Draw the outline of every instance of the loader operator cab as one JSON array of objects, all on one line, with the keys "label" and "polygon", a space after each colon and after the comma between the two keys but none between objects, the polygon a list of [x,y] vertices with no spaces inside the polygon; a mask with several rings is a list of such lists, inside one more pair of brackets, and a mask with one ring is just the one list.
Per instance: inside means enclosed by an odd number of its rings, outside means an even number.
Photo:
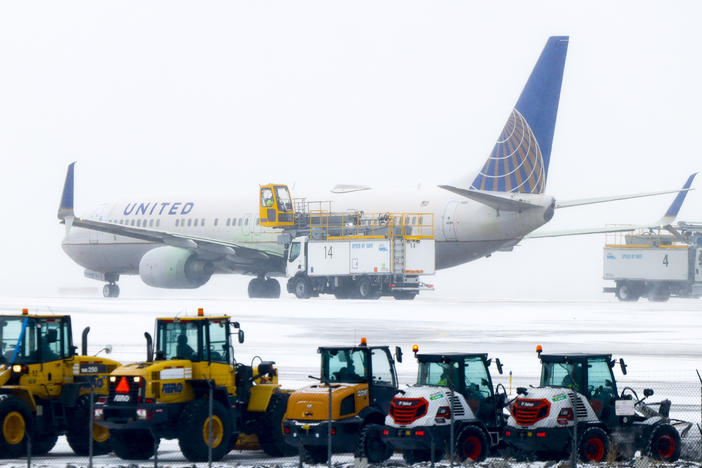
[{"label": "loader operator cab", "polygon": [[267,227],[275,227],[292,226],[294,223],[294,209],[288,186],[279,184],[268,184],[260,187],[259,204],[260,225]]},{"label": "loader operator cab", "polygon": [[[423,385],[447,387],[464,396],[468,405],[477,417],[487,423],[494,423],[501,412],[506,400],[503,393],[496,394],[493,388],[490,374],[488,370],[492,360],[485,354],[446,353],[442,354],[417,354],[418,366],[417,385]],[[497,358],[498,371],[502,374],[502,365]]]},{"label": "loader operator cab", "polygon": [[[398,385],[394,362],[388,346],[367,346],[362,338],[361,345],[354,347],[321,347],[317,350],[321,355],[321,382],[325,384],[352,384],[367,383],[369,387],[370,405],[379,404],[384,412],[388,411],[390,402],[397,391]],[[402,355],[396,352],[399,363]]]},{"label": "loader operator cab", "polygon": [[[231,325],[238,330],[238,322],[230,322],[229,317],[190,317],[181,319],[175,318],[163,318],[157,319],[157,335],[156,360],[170,360],[181,359],[195,362],[204,361],[228,364],[233,361],[233,349],[231,345]],[[238,331],[239,343],[243,342],[243,330]]]},{"label": "loader operator cab", "polygon": [[[600,420],[608,422],[612,419],[616,419],[615,410],[615,401],[618,397],[616,382],[612,370],[616,363],[609,354],[573,354],[557,355],[551,354],[547,355],[541,354],[540,358],[542,362],[541,386],[560,387],[568,388],[585,396]],[[624,370],[626,366],[620,361]]]},{"label": "loader operator cab", "polygon": [[72,357],[75,353],[75,349],[72,344],[70,316],[54,316],[16,315],[18,316],[0,316],[0,365],[8,366],[49,362]]}]

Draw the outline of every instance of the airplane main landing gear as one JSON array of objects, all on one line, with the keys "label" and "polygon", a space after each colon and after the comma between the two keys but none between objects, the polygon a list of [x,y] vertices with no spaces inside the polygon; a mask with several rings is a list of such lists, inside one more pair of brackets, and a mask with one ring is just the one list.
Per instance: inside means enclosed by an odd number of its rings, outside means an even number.
[{"label": "airplane main landing gear", "polygon": [[248,294],[250,298],[280,298],[280,283],[275,279],[262,277],[258,277],[253,279],[249,282],[248,289]]},{"label": "airplane main landing gear", "polygon": [[105,285],[104,284],[103,291],[103,296],[107,298],[117,298],[119,295],[120,291],[119,287],[116,283],[112,282]]}]

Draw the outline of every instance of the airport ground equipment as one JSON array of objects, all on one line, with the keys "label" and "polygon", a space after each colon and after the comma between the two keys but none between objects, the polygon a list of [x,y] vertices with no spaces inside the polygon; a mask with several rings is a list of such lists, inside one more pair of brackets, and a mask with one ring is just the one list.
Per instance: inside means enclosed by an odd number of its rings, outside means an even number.
[{"label": "airport ground equipment", "polygon": [[[502,435],[507,419],[504,409],[507,401],[507,395],[503,385],[499,384],[493,389],[489,368],[491,361],[486,354],[450,353],[417,353],[418,375],[416,384],[398,393],[392,401],[380,439],[391,447],[401,449],[405,461],[410,464],[432,460],[437,461],[450,452],[450,442],[454,443],[454,458],[458,461],[481,461],[501,444]],[[383,461],[391,452],[383,452],[384,446],[376,441],[366,440],[365,454],[371,464]],[[502,374],[502,366],[498,358],[496,362],[498,371]]]},{"label": "airport ground equipment", "polygon": [[[208,461],[211,446],[212,460],[219,460],[233,449],[242,435],[256,435],[261,448],[270,456],[282,456],[294,451],[283,443],[281,422],[286,407],[288,394],[282,391],[277,382],[277,370],[272,361],[263,361],[251,366],[238,363],[234,360],[233,335],[242,344],[244,337],[243,330],[227,316],[205,316],[201,308],[197,316],[156,318],[156,350],[154,355],[151,336],[147,333],[147,362],[129,364],[116,370],[109,376],[109,396],[98,400],[94,416],[112,431],[114,452],[123,459],[147,459],[151,457],[160,439],[177,439],[182,452],[189,461]],[[212,417],[209,411],[210,394],[212,398]]]},{"label": "airport ground equipment", "polygon": [[[612,369],[616,363],[609,354],[540,354],[541,347],[537,347],[542,366],[540,386],[535,388],[517,388],[518,396],[510,405],[510,416],[504,434],[507,444],[529,456],[544,457],[565,457],[572,452],[574,428],[577,452],[582,460],[590,462],[601,462],[607,460],[611,450],[617,457],[630,458],[637,451],[661,461],[672,462],[679,458],[681,447],[681,436],[686,434],[692,424],[671,419],[669,415],[671,404],[670,399],[655,403],[645,401],[654,393],[652,389],[644,389],[642,399],[631,387],[623,387],[620,395]],[[624,361],[620,358],[619,363],[625,375],[627,370]]]},{"label": "airport ground equipment", "polygon": [[[297,390],[290,395],[283,425],[285,441],[300,451],[303,458],[310,463],[322,463],[328,460],[328,439],[331,435],[331,452],[355,452],[369,427],[382,424],[398,387],[395,362],[388,346],[368,346],[366,339],[362,338],[359,346],[320,347],[321,363],[320,383]],[[401,363],[402,353],[397,346],[394,357]]]},{"label": "airport ground equipment", "polygon": [[680,223],[674,227],[670,226],[668,230],[647,230],[625,235],[622,243],[621,234],[616,236],[611,243],[609,238],[604,248],[604,279],[615,281],[615,287],[605,287],[604,292],[613,292],[620,301],[635,301],[642,297],[646,297],[651,301],[666,301],[670,297],[699,298],[702,294],[702,224]]},{"label": "airport ground equipment", "polygon": [[311,229],[310,235],[300,236],[293,239],[288,250],[286,272],[288,279],[287,290],[301,299],[320,294],[333,294],[338,298],[376,299],[382,296],[392,296],[397,299],[412,299],[422,290],[433,288],[420,282],[420,275],[433,275],[435,270],[435,243],[432,230],[431,214],[416,213],[412,214],[391,214],[371,216],[361,215],[348,216],[349,220],[346,227],[332,233],[327,229]]},{"label": "airport ground equipment", "polygon": [[[107,375],[120,365],[114,360],[87,355],[87,338],[89,327],[83,331],[82,355],[78,355],[72,341],[71,317],[66,315],[45,315],[29,314],[25,308],[20,315],[0,315],[0,458],[15,458],[27,455],[27,439],[31,437],[31,452],[36,455],[46,454],[54,447],[60,435],[65,435],[70,446],[77,455],[89,455],[90,432],[91,388],[93,395],[105,395],[107,391]],[[110,432],[102,426],[92,425],[93,453],[97,455],[111,452]]]}]

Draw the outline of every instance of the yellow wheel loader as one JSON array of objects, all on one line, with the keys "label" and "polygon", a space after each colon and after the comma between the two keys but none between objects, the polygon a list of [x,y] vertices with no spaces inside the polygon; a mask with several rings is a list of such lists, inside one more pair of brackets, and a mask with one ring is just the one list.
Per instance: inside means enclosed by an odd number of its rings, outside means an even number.
[{"label": "yellow wheel loader", "polygon": [[[363,337],[359,346],[335,347],[321,347],[317,350],[321,355],[321,369],[320,384],[312,385],[293,392],[290,396],[284,421],[284,439],[290,445],[297,448],[307,463],[325,463],[328,459],[328,440],[331,435],[332,452],[355,452],[365,443],[365,439],[384,422],[392,400],[398,389],[395,362],[387,346],[369,346]],[[400,348],[396,346],[395,355],[400,363],[402,355]]]},{"label": "yellow wheel loader", "polygon": [[[282,420],[289,394],[281,390],[278,384],[277,371],[273,362],[261,361],[256,367],[238,363],[234,360],[233,335],[242,344],[244,335],[237,322],[232,322],[228,316],[205,316],[200,308],[197,316],[156,319],[156,349],[154,354],[151,337],[147,332],[147,361],[125,365],[109,376],[109,395],[99,400],[95,410],[96,420],[110,429],[113,437],[114,452],[121,458],[129,460],[149,459],[153,455],[160,439],[177,439],[182,452],[189,461],[208,461],[211,446],[212,460],[219,460],[235,447],[240,437],[250,442],[250,438],[243,435],[256,435],[261,448],[270,456],[282,456],[296,453],[282,440]],[[210,395],[212,403],[210,418]]]},{"label": "yellow wheel loader", "polygon": [[[31,437],[31,450],[34,455],[46,454],[53,448],[59,436],[65,434],[69,444],[77,455],[88,455],[90,439],[90,400],[91,386],[95,395],[107,395],[107,375],[120,365],[116,361],[100,357],[87,356],[87,327],[83,333],[82,355],[76,355],[77,348],[72,344],[71,316],[29,314],[25,308],[21,315],[1,315],[0,321],[0,458],[14,458],[27,455],[27,441]],[[105,454],[111,451],[110,432],[100,425],[92,425],[93,454]]]}]

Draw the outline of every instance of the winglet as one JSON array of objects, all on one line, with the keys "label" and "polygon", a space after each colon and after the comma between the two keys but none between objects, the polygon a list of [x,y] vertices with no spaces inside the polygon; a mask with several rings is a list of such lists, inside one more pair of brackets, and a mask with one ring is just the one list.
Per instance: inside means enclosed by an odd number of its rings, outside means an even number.
[{"label": "winglet", "polygon": [[68,166],[67,172],[64,184],[60,205],[58,211],[58,218],[62,220],[74,217],[74,168],[75,162],[71,162]]},{"label": "winglet", "polygon": [[697,173],[692,173],[689,177],[675,198],[662,218],[656,223],[660,226],[664,226],[671,225],[675,220],[690,188]]}]

